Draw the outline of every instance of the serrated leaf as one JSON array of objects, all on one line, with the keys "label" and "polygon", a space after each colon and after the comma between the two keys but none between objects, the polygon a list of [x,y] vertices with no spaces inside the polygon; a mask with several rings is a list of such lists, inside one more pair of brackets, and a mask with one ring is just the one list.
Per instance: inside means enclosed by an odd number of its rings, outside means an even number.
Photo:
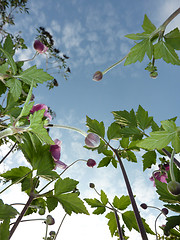
[{"label": "serrated leaf", "polygon": [[58,204],[58,200],[54,197],[47,197],[46,204],[47,202],[47,207],[49,212],[53,211],[57,206]]},{"label": "serrated leaf", "polygon": [[15,217],[18,213],[18,211],[16,209],[11,206],[7,204],[4,204],[2,200],[0,198],[0,220],[6,220],[11,218],[15,218]]},{"label": "serrated leaf", "polygon": [[152,24],[152,23],[149,18],[148,18],[146,14],[145,13],[142,27],[146,33],[152,33],[156,28],[154,24]]},{"label": "serrated leaf", "polygon": [[97,167],[98,168],[106,166],[107,167],[111,161],[112,157],[113,156],[106,156],[108,157],[104,157],[99,163]]},{"label": "serrated leaf", "polygon": [[32,114],[29,117],[30,122],[30,126],[29,127],[31,132],[35,133],[41,140],[48,144],[49,144],[53,145],[54,143],[54,142],[49,135],[46,129],[44,128],[42,119],[44,115],[44,111],[45,111],[43,108],[42,110],[36,111]]},{"label": "serrated leaf", "polygon": [[176,204],[177,205],[171,204],[165,204],[164,206],[170,210],[175,212],[180,213],[180,205]]},{"label": "serrated leaf", "polygon": [[177,50],[180,50],[180,32],[178,28],[173,29],[171,32],[170,32],[165,35],[164,38],[166,42],[167,43],[172,47]]},{"label": "serrated leaf", "polygon": [[114,111],[112,112],[115,120],[116,122],[117,123],[121,125],[122,126],[137,127],[137,123],[136,116],[133,109],[129,112],[125,110],[123,111]]},{"label": "serrated leaf", "polygon": [[64,179],[59,178],[56,182],[55,185],[55,195],[69,192],[74,190],[79,182],[73,179],[71,179],[68,177]]},{"label": "serrated leaf", "polygon": [[165,231],[168,231],[178,225],[180,225],[180,215],[176,216],[174,216],[168,217],[166,218],[167,222],[165,226]]},{"label": "serrated leaf", "polygon": [[128,150],[127,153],[127,157],[125,158],[129,161],[133,162],[137,162],[137,160],[136,156],[133,152]]},{"label": "serrated leaf", "polygon": [[108,213],[105,217],[109,219],[108,223],[109,229],[111,233],[112,238],[114,234],[117,229],[117,225],[115,216],[114,212],[109,212],[111,213]]},{"label": "serrated leaf", "polygon": [[107,196],[103,190],[101,190],[101,196],[100,194],[101,200],[101,201],[105,206],[108,202],[108,200]]},{"label": "serrated leaf", "polygon": [[159,199],[165,202],[170,203],[177,203],[179,202],[179,198],[178,196],[174,196],[171,194],[169,192],[167,188],[167,184],[165,183],[163,183],[155,179],[155,182],[157,190],[156,191],[159,195]]},{"label": "serrated leaf", "polygon": [[31,85],[32,80],[34,84],[33,86],[36,87],[37,82],[38,83],[42,83],[49,80],[53,79],[53,77],[46,72],[43,71],[43,69],[37,69],[37,68],[35,65],[31,67],[22,72],[20,75],[16,76],[13,77],[19,78],[24,82],[29,85]]},{"label": "serrated leaf", "polygon": [[134,34],[128,34],[124,36],[130,39],[137,40],[141,40],[145,39],[149,37],[149,34],[143,33],[138,33]]},{"label": "serrated leaf", "polygon": [[32,172],[33,171],[29,168],[24,166],[20,166],[19,168],[13,168],[10,170],[2,174],[0,174],[0,176],[6,179],[7,180],[11,180],[13,184],[14,182],[15,184],[15,182],[23,180],[23,178],[27,175],[29,177],[33,176],[32,175],[31,171]]},{"label": "serrated leaf", "polygon": [[127,211],[122,214],[122,218],[125,224],[130,231],[133,229],[131,228],[133,228],[138,231],[139,231],[136,220],[135,216],[133,211]]},{"label": "serrated leaf", "polygon": [[121,210],[125,210],[131,203],[129,196],[123,196],[125,195],[121,196],[119,199],[116,195],[114,198],[113,201],[113,206],[118,209]]},{"label": "serrated leaf", "polygon": [[119,134],[120,127],[119,124],[113,122],[108,128],[107,132],[107,136],[109,140],[114,139],[118,139],[122,136]]},{"label": "serrated leaf", "polygon": [[104,204],[99,201],[99,200],[95,198],[93,199],[86,198],[84,199],[88,204],[89,205],[93,208],[96,207],[104,207]]},{"label": "serrated leaf", "polygon": [[14,49],[14,45],[12,40],[9,34],[8,34],[4,42],[3,49],[7,52],[12,56],[13,56],[15,51],[14,51],[13,47]]},{"label": "serrated leaf", "polygon": [[67,214],[71,215],[73,213],[71,212],[78,213],[83,213],[89,215],[89,214],[85,206],[84,205],[83,201],[79,198],[77,193],[69,193],[65,194],[60,194],[56,195],[56,197],[61,204],[64,209],[65,210]]},{"label": "serrated leaf", "polygon": [[135,45],[135,46],[131,48],[130,53],[128,55],[124,64],[124,66],[137,62],[137,61],[142,62],[144,58],[145,54],[146,53],[150,60],[152,57],[152,51],[153,47],[152,46],[152,41],[151,43],[150,39],[145,39],[143,40]]},{"label": "serrated leaf", "polygon": [[121,131],[119,131],[123,138],[124,137],[131,137],[136,136],[136,138],[140,139],[142,138],[142,134],[140,130],[138,128],[134,127],[126,127],[121,129],[119,130]]},{"label": "serrated leaf", "polygon": [[129,144],[129,138],[127,137],[125,137],[120,140],[120,144],[122,148],[128,148]]},{"label": "serrated leaf", "polygon": [[87,116],[86,117],[86,124],[89,128],[89,132],[91,132],[95,133],[101,137],[104,138],[105,133],[105,129],[104,124],[103,122],[98,122],[95,118],[94,120],[90,118]]},{"label": "serrated leaf", "polygon": [[180,65],[180,61],[178,56],[173,48],[174,47],[172,47],[167,43],[163,41],[160,41],[154,45],[154,56],[157,60],[158,59],[162,58],[165,62],[170,63],[174,65]]},{"label": "serrated leaf", "polygon": [[155,166],[156,162],[156,152],[154,151],[149,151],[147,152],[142,156],[143,160],[142,159],[143,163],[143,170],[144,172],[147,168],[151,168],[152,164],[154,164]]},{"label": "serrated leaf", "polygon": [[0,51],[3,52],[3,53],[7,59],[8,64],[10,65],[13,71],[14,76],[15,75],[17,71],[17,67],[16,64],[13,59],[11,55],[6,51],[2,48],[0,46]]},{"label": "serrated leaf", "polygon": [[104,207],[97,207],[97,209],[93,211],[93,214],[100,215],[98,214],[103,214],[106,210],[106,208]]},{"label": "serrated leaf", "polygon": [[17,79],[13,78],[8,80],[7,80],[6,84],[10,89],[10,93],[11,91],[12,96],[14,99],[14,101],[17,101],[20,96],[22,91],[22,87],[21,82]]},{"label": "serrated leaf", "polygon": [[149,117],[148,114],[148,112],[143,109],[141,105],[139,105],[136,115],[138,124],[141,129],[144,130],[150,127],[153,119],[153,117]]}]

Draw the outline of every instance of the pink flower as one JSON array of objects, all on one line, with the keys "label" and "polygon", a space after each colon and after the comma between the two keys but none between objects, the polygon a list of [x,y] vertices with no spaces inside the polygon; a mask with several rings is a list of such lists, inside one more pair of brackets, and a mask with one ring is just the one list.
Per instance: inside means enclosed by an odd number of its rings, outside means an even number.
[{"label": "pink flower", "polygon": [[44,116],[47,117],[51,122],[52,118],[52,117],[48,111],[48,107],[44,104],[38,104],[34,105],[30,111],[31,114],[32,112],[32,114],[36,111],[38,111],[44,109],[45,109]]},{"label": "pink flower", "polygon": [[96,164],[95,160],[91,159],[88,159],[87,164],[88,167],[94,167]]},{"label": "pink flower", "polygon": [[47,48],[41,41],[37,40],[35,40],[34,45],[33,45],[35,50],[41,54],[44,53],[48,50],[48,46]]},{"label": "pink flower", "polygon": [[163,183],[167,183],[166,178],[167,180],[168,176],[166,172],[157,171],[157,173],[156,171],[150,179],[152,181],[153,181],[155,187],[155,180],[153,179],[156,179],[161,182]]},{"label": "pink flower", "polygon": [[85,143],[87,147],[94,148],[98,147],[100,144],[100,139],[98,135],[94,133],[89,133],[86,137],[85,139]]},{"label": "pink flower", "polygon": [[102,80],[103,76],[103,73],[100,71],[96,71],[98,72],[95,72],[94,76],[93,74],[93,79],[94,81],[98,81]]},{"label": "pink flower", "polygon": [[62,142],[60,140],[56,139],[54,141],[55,144],[50,146],[50,151],[52,156],[54,160],[54,162],[56,166],[55,165],[55,170],[58,167],[64,169],[68,168],[67,167],[67,165],[61,161],[59,160],[61,155],[61,144]]}]

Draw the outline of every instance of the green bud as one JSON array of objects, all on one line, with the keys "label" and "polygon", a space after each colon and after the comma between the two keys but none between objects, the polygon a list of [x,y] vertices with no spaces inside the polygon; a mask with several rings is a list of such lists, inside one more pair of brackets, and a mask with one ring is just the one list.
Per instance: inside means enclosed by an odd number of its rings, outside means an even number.
[{"label": "green bud", "polygon": [[167,184],[167,188],[168,190],[171,194],[176,196],[180,194],[180,183],[176,181],[172,181]]},{"label": "green bud", "polygon": [[40,208],[38,212],[40,215],[44,215],[45,213],[45,209],[44,208]]},{"label": "green bud", "polygon": [[150,75],[151,78],[156,79],[158,75],[158,73],[156,72],[151,72]]}]

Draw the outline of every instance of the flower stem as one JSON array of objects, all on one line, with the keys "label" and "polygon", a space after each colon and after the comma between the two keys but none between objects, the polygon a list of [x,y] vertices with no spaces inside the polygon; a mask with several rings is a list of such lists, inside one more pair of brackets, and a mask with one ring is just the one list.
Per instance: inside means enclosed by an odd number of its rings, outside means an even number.
[{"label": "flower stem", "polygon": [[1,159],[0,164],[5,160],[15,147],[17,142],[15,142],[15,143],[6,155]]},{"label": "flower stem", "polygon": [[[164,148],[161,150],[170,158],[171,158],[171,154]],[[180,163],[175,157],[173,160],[177,167],[178,166],[180,169]]]},{"label": "flower stem", "polygon": [[170,164],[170,173],[171,179],[172,181],[176,181],[174,173],[173,164],[174,160],[173,162],[175,152],[174,148],[173,151],[171,155]]},{"label": "flower stem", "polygon": [[54,124],[48,124],[47,127],[61,128],[75,131],[81,134],[86,137],[87,135],[87,133],[86,132],[74,127],[64,125]]},{"label": "flower stem", "polygon": [[120,239],[120,240],[124,240],[121,226],[120,225],[119,219],[116,209],[113,208],[116,220],[116,222],[117,226]]},{"label": "flower stem", "polygon": [[148,240],[146,232],[139,213],[134,197],[129,180],[124,167],[120,157],[118,153],[118,150],[117,150],[113,148],[112,148],[119,162],[124,178],[128,192],[131,202],[136,219],[139,229],[141,236],[143,240]]},{"label": "flower stem", "polygon": [[28,200],[20,214],[13,226],[10,231],[9,239],[10,239],[18,226],[27,210],[29,207],[34,198],[34,195],[30,195]]},{"label": "flower stem", "polygon": [[56,239],[62,225],[64,221],[66,216],[67,216],[67,213],[66,213],[63,218],[59,226],[56,234],[54,238],[54,240]]},{"label": "flower stem", "polygon": [[180,14],[180,8],[179,8],[171,14],[162,25],[165,29],[167,25],[179,14]]}]

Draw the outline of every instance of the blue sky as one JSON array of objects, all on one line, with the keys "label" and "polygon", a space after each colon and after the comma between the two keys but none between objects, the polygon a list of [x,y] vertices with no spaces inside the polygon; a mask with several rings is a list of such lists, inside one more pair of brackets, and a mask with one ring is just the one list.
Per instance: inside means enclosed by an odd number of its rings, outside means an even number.
[{"label": "blue sky", "polygon": [[[159,59],[156,63],[159,75],[157,79],[151,79],[144,69],[148,63],[147,57],[142,63],[131,64],[125,67],[121,64],[106,74],[101,82],[92,81],[93,74],[98,70],[103,71],[108,67],[125,56],[133,45],[132,41],[123,36],[127,34],[141,32],[144,15],[145,13],[157,27],[175,10],[179,7],[179,0],[162,0],[140,1],[129,0],[125,1],[111,0],[88,1],[82,0],[70,0],[64,1],[52,0],[40,1],[31,0],[29,4],[30,10],[30,15],[17,15],[16,24],[11,30],[15,31],[22,30],[22,34],[29,49],[17,52],[17,59],[25,59],[30,58],[34,55],[33,42],[36,36],[36,28],[43,26],[53,34],[56,47],[71,58],[67,61],[72,71],[67,82],[59,75],[54,75],[59,83],[59,87],[49,91],[45,86],[41,86],[34,91],[36,103],[44,103],[53,109],[57,113],[53,123],[66,124],[86,130],[85,121],[87,115],[100,121],[104,121],[107,127],[113,120],[111,112],[117,110],[124,110],[137,109],[139,104],[143,106],[155,120],[159,124],[161,120],[165,120],[178,115],[179,107],[179,67],[168,64]],[[99,190],[103,189],[112,201],[114,195],[120,196],[126,193],[120,170],[116,170],[111,167],[100,169],[90,169],[79,162],[74,168],[70,169],[66,175],[80,181],[80,188],[82,192],[82,197],[97,197],[88,186],[89,182],[94,182]],[[104,216],[91,216],[75,215],[66,219],[58,238],[64,240],[73,237],[79,240],[85,239],[110,239],[110,234]],[[152,205],[162,206],[149,179],[151,171],[147,170],[143,175],[140,152],[138,164],[125,162],[138,204],[144,201]],[[60,129],[51,131],[53,139],[58,138],[62,140],[62,160],[68,164],[79,158],[93,158],[98,162],[102,159],[94,153],[83,148],[84,140],[81,135]],[[35,223],[33,236],[40,240],[44,233],[44,225]],[[142,213],[154,230],[153,222],[157,212],[147,211],[146,213]],[[29,227],[24,222],[12,240],[19,240],[23,229]],[[168,30],[179,27],[180,15],[168,26]],[[42,68],[46,60],[42,56],[33,63]],[[14,167],[12,154],[3,168]],[[16,157],[17,164],[25,164],[22,156],[17,152]],[[139,234],[132,233],[130,240],[139,239]],[[61,208],[59,212],[54,215],[64,217]],[[9,195],[17,191],[16,187],[12,192],[3,197],[7,199]],[[26,236],[27,240],[32,239],[32,235]],[[6,152],[7,148],[3,148],[2,153]],[[17,201],[19,196],[16,193]]]}]

